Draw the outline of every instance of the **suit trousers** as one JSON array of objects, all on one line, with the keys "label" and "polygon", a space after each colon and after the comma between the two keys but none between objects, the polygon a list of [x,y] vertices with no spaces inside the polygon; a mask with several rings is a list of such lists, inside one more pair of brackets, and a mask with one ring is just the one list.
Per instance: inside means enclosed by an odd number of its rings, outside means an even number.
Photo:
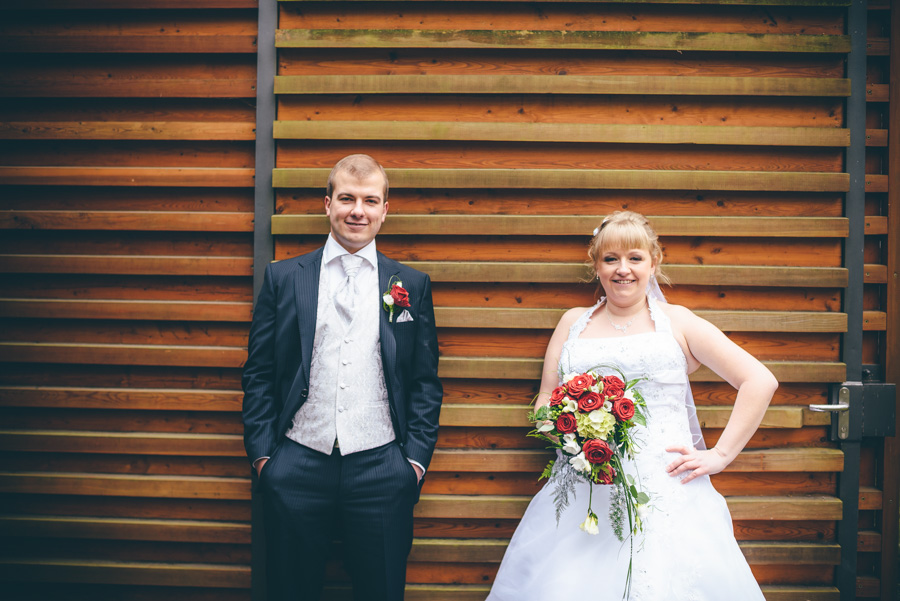
[{"label": "suit trousers", "polygon": [[335,539],[341,539],[345,564],[352,580],[353,596],[356,601],[401,601],[404,595],[407,557],[411,549],[413,534],[413,509],[418,497],[417,475],[396,441],[368,450],[342,456],[337,448],[328,456],[285,437],[263,468],[259,481],[264,503],[267,550],[267,570],[268,600],[273,601],[319,601],[323,589],[326,563]]}]

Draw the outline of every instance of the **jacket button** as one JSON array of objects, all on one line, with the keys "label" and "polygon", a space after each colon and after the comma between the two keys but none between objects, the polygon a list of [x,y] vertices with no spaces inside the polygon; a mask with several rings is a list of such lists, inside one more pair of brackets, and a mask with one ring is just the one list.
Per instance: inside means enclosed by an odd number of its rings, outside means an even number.
[{"label": "jacket button", "polygon": [[303,389],[301,392],[301,397],[306,398],[308,397],[308,389]]}]

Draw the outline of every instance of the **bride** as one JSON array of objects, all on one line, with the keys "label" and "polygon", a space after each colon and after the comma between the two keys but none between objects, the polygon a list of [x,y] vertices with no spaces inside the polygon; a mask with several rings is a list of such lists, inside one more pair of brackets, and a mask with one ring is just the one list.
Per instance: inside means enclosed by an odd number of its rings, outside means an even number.
[{"label": "bride", "polygon": [[[552,481],[533,498],[509,545],[487,601],[523,601],[547,599],[621,600],[634,544],[631,601],[678,601],[765,600],[736,542],[726,501],[713,487],[708,476],[722,471],[740,452],[757,429],[778,383],[766,367],[731,341],[721,331],[686,308],[665,303],[657,283],[663,254],[656,235],[641,214],[619,211],[606,218],[595,233],[589,252],[603,296],[593,307],[570,309],[561,319],[548,344],[537,406],[545,405],[563,373],[584,372],[600,364],[614,364],[630,379],[647,378],[636,385],[647,403],[647,425],[634,428],[639,449],[633,461],[624,463],[625,473],[634,475],[651,499],[642,516],[643,530],[623,543],[616,538],[608,519],[611,486],[594,485],[591,506],[599,519],[600,535],[592,535],[578,528],[588,512],[588,482],[578,481],[575,497],[556,522]],[[705,449],[687,377],[704,363],[737,390],[733,413],[714,448]]]}]

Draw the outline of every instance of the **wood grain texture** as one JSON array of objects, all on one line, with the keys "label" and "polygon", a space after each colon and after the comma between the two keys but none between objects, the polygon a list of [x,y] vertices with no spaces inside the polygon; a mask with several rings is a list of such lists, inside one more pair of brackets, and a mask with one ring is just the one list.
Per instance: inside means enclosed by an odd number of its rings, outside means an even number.
[{"label": "wood grain texture", "polygon": [[92,299],[88,300],[17,298],[0,298],[0,317],[36,318],[45,319],[115,319],[128,320],[141,319],[187,321],[232,321],[250,323],[252,304],[248,302],[230,301],[119,300]]},{"label": "wood grain texture", "polygon": [[196,212],[180,211],[40,211],[0,210],[0,229],[110,230],[121,231],[232,231],[253,232],[253,213],[200,211]]},{"label": "wood grain texture", "polygon": [[255,123],[249,122],[171,121],[5,121],[0,124],[0,139],[15,140],[211,140],[224,141],[243,140],[248,141],[255,140]]},{"label": "wood grain texture", "polygon": [[186,168],[172,167],[112,167],[24,166],[8,167],[4,166],[0,168],[0,184],[20,186],[88,186],[165,187],[177,186],[198,187],[253,187],[254,170],[249,168],[225,168],[203,167]]}]

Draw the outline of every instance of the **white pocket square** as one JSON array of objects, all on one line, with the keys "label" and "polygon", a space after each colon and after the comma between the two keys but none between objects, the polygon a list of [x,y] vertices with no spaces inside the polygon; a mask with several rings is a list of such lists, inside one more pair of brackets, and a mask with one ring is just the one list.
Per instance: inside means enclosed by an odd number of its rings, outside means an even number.
[{"label": "white pocket square", "polygon": [[413,317],[411,315],[408,310],[403,310],[397,318],[397,323],[409,322],[414,321]]}]

